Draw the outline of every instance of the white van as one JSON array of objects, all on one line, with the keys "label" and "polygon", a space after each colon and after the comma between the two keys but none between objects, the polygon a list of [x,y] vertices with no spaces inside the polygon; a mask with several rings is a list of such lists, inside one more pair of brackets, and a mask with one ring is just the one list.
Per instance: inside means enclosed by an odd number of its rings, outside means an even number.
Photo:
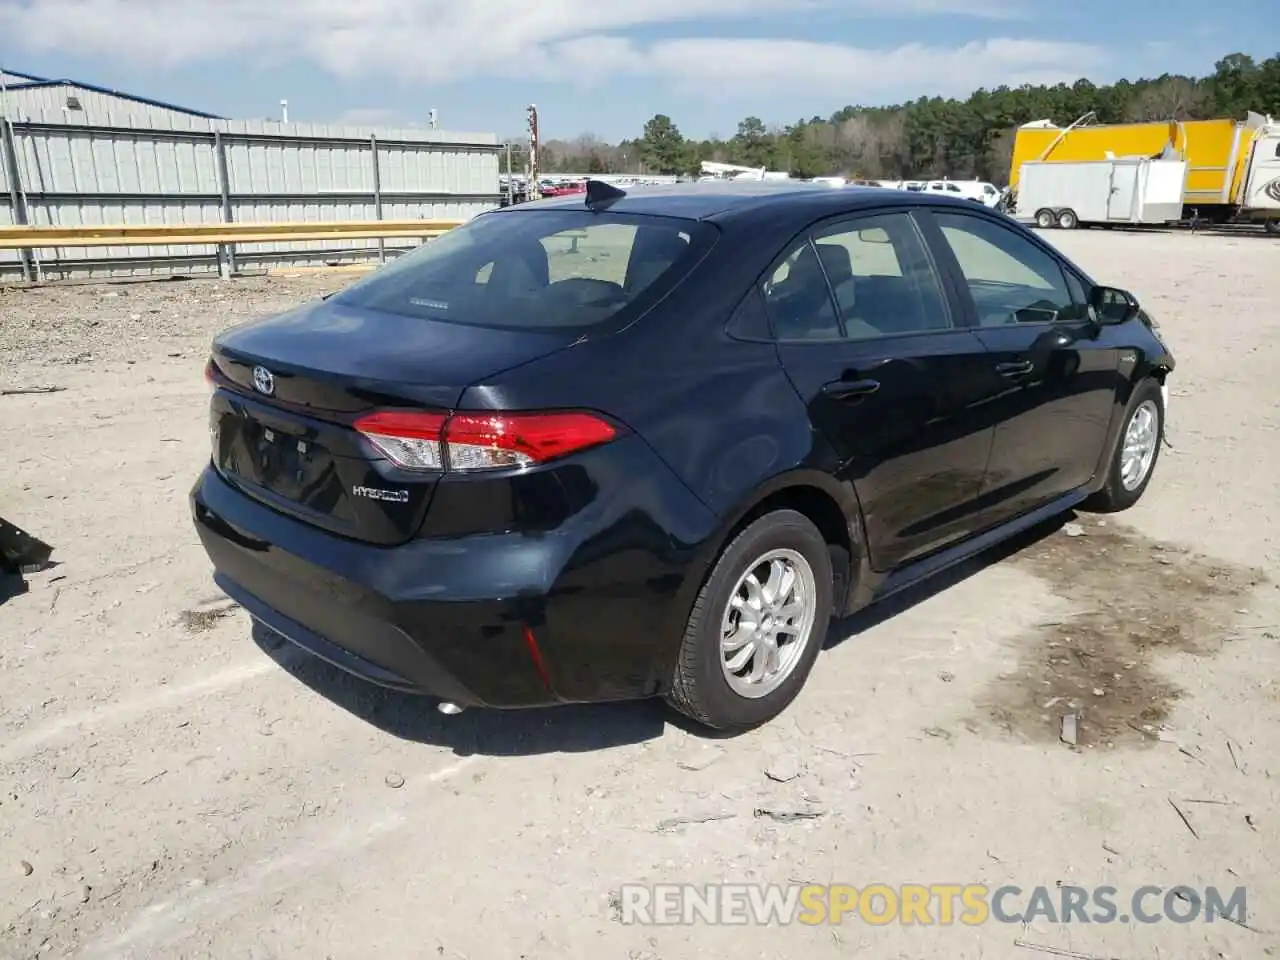
[{"label": "white van", "polygon": [[918,187],[913,184],[907,188],[929,192],[938,192],[969,199],[982,203],[986,206],[993,207],[999,202],[1000,192],[995,186],[988,182],[972,181],[935,180],[922,183]]}]

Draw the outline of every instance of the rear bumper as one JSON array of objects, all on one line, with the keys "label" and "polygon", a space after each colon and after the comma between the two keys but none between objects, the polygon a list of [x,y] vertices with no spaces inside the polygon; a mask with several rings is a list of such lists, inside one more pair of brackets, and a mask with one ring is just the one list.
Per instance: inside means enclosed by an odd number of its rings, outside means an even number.
[{"label": "rear bumper", "polygon": [[257,620],[308,651],[353,674],[385,687],[430,695],[466,706],[514,707],[641,697],[658,693],[669,676],[680,636],[679,598],[700,541],[715,525],[708,511],[677,481],[652,483],[651,462],[641,474],[626,472],[641,465],[626,460],[653,456],[639,440],[611,453],[618,476],[649,476],[550,532],[412,540],[395,548],[365,544],[327,533],[248,498],[207,466],[191,493],[192,516],[220,587]]},{"label": "rear bumper", "polygon": [[400,665],[403,673],[387,668],[327,639],[301,623],[279,612],[223,573],[215,573],[214,579],[220,588],[248,611],[253,618],[308,652],[354,675],[383,687],[410,693],[431,693],[443,699],[462,704],[476,703],[476,695],[462,686],[460,682],[423,654],[413,650],[398,636],[381,631],[382,636],[370,636],[379,652],[373,654],[385,659],[397,659],[386,655],[399,647],[409,654],[409,662]]},{"label": "rear bumper", "polygon": [[540,677],[521,631],[522,617],[517,603],[499,600],[419,600],[420,589],[406,579],[416,570],[441,566],[441,559],[414,543],[400,548],[378,548],[347,541],[276,513],[244,496],[207,468],[192,494],[193,515],[201,541],[214,566],[216,583],[260,622],[310,652],[355,675],[393,689],[427,694],[466,705],[520,706],[552,702],[557,699]]}]

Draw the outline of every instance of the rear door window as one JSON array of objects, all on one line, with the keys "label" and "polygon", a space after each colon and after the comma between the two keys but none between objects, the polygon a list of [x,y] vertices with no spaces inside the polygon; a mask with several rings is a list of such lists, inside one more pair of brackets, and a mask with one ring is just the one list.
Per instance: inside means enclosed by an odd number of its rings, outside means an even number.
[{"label": "rear door window", "polygon": [[916,223],[906,212],[861,217],[825,227],[793,248],[766,278],[762,290],[776,338],[781,341],[830,341],[840,339],[862,340],[951,329],[952,321],[941,283]]},{"label": "rear door window", "polygon": [[924,333],[952,329],[952,320],[941,282],[915,220],[905,212],[862,217],[830,227],[815,237],[815,245],[832,289],[846,338],[861,339]]},{"label": "rear door window", "polygon": [[504,329],[563,329],[623,326],[658,300],[685,276],[715,242],[719,230],[710,224],[685,219],[570,210],[523,211],[484,215],[424,245],[345,290],[333,299],[339,304],[411,317]]},{"label": "rear door window", "polygon": [[831,293],[818,253],[810,239],[806,238],[786,255],[768,276],[762,286],[762,292],[776,338],[783,341],[802,340],[838,340],[842,334]]}]

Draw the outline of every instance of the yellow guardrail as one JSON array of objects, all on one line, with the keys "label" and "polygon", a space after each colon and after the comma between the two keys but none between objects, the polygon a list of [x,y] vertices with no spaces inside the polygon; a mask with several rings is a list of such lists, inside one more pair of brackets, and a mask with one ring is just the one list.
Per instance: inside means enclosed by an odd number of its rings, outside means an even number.
[{"label": "yellow guardrail", "polygon": [[68,247],[191,245],[217,245],[268,242],[359,239],[416,238],[438,235],[462,225],[464,220],[426,220],[205,224],[65,226],[0,226],[0,249],[33,249]]}]

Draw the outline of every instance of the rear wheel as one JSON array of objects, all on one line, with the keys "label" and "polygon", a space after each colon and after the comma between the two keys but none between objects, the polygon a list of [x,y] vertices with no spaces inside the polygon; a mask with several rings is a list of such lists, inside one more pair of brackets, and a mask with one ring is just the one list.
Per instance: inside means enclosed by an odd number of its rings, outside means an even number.
[{"label": "rear wheel", "polygon": [[1266,233],[1274,235],[1280,235],[1280,220],[1270,219],[1264,222],[1264,229]]},{"label": "rear wheel", "polygon": [[760,517],[739,533],[722,553],[692,607],[667,701],[682,713],[701,724],[717,730],[740,731],[763,724],[780,714],[800,691],[821,648],[831,616],[833,586],[830,553],[825,540],[810,520],[794,510],[779,510]]},{"label": "rear wheel", "polygon": [[1153,379],[1145,379],[1134,390],[1109,464],[1105,486],[1085,504],[1086,509],[1098,512],[1116,512],[1130,508],[1141,498],[1153,474],[1163,440],[1165,411],[1160,383]]},{"label": "rear wheel", "polygon": [[1079,224],[1079,220],[1077,215],[1072,209],[1064,209],[1058,215],[1057,222],[1059,227],[1066,230],[1075,229]]},{"label": "rear wheel", "polygon": [[1052,210],[1046,208],[1040,210],[1036,213],[1035,220],[1037,226],[1043,229],[1049,229],[1055,226],[1056,218]]}]

